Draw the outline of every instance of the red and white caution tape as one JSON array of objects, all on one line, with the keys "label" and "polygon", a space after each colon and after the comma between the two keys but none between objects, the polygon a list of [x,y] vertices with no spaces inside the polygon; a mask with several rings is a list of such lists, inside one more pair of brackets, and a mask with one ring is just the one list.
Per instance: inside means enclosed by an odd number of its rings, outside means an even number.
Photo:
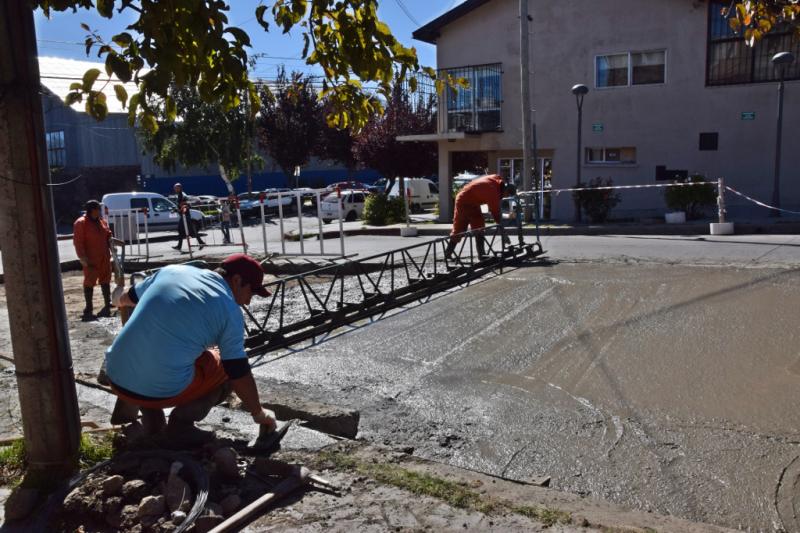
[{"label": "red and white caution tape", "polygon": [[706,185],[717,186],[716,182],[688,182],[682,183],[677,183],[654,184],[638,185],[625,185],[611,186],[591,187],[556,189],[550,189],[527,191],[522,191],[518,193],[520,196],[535,195],[542,193],[556,193],[580,191],[612,190],[625,189],[634,189],[657,188],[673,187],[692,186]]},{"label": "red and white caution tape", "polygon": [[728,186],[724,186],[727,190],[743,198],[760,206],[770,209],[790,214],[795,214],[800,215],[800,212],[788,210],[771,206],[767,204],[748,196]]}]

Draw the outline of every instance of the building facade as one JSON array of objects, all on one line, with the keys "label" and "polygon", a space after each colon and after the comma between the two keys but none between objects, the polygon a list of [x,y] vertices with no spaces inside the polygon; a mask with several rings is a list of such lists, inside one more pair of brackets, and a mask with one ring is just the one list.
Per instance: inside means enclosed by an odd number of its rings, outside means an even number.
[{"label": "building facade", "polygon": [[[719,11],[728,2],[701,0],[529,0],[531,102],[538,157],[536,187],[566,188],[575,184],[577,172],[577,105],[571,87],[583,83],[590,89],[584,100],[580,163],[583,183],[595,177],[610,178],[618,185],[661,183],[686,174],[701,174],[711,181],[724,176],[728,185],[768,203],[772,197],[776,139],[777,73],[769,59],[779,51],[792,51],[798,59],[786,69],[781,196],[783,208],[800,210],[800,137],[794,134],[800,126],[800,43],[791,33],[775,32],[751,49],[731,31]],[[447,218],[452,208],[447,183],[454,176],[453,159],[464,152],[485,153],[489,171],[513,178],[520,176],[522,164],[522,134],[520,84],[519,0],[469,0],[414,32],[414,38],[436,45],[438,69],[469,80],[469,89],[440,95],[437,133],[412,139],[438,142],[442,218]],[[615,218],[657,216],[666,212],[662,189],[622,191],[622,201],[611,213]],[[570,194],[545,195],[546,214],[555,219],[572,219],[574,210]],[[767,210],[728,195],[729,213],[744,217],[767,216]]]}]

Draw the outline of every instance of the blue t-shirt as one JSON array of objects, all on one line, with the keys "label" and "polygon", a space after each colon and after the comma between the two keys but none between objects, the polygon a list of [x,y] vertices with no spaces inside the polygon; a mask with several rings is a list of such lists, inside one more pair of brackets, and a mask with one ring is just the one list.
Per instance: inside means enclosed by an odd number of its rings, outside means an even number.
[{"label": "blue t-shirt", "polygon": [[222,276],[212,271],[184,265],[175,265],[165,267],[135,286],[134,291],[139,300],[129,320],[106,353],[107,374],[114,384],[139,395],[154,398],[169,398],[179,395],[193,380],[195,360],[209,347],[219,346],[222,360],[246,359],[244,348],[244,322],[241,310],[235,301],[229,286]]}]

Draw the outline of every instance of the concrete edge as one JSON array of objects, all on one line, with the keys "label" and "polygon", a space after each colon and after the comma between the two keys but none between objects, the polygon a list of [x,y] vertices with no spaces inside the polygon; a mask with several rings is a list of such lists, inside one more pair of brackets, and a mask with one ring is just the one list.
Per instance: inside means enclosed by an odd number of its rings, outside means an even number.
[{"label": "concrete edge", "polygon": [[507,502],[514,505],[547,507],[570,513],[573,519],[573,525],[601,529],[605,531],[668,531],[694,533],[727,532],[734,530],[706,523],[694,522],[676,517],[649,512],[632,510],[600,499],[582,497],[576,494],[505,479],[482,473],[395,452],[372,445],[357,448],[351,453],[357,458],[366,462],[388,462],[387,457],[394,456],[396,462],[409,470],[432,475],[471,487],[488,498]]}]

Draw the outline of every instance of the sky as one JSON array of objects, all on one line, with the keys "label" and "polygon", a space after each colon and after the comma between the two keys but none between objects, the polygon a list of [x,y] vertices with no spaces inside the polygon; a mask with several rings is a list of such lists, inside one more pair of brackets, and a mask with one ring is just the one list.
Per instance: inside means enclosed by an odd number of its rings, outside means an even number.
[{"label": "sky", "polygon": [[[116,13],[111,20],[102,18],[93,11],[80,10],[74,14],[70,11],[52,14],[49,20],[38,10],[35,15],[39,56],[52,56],[84,60],[100,61],[93,52],[87,59],[83,42],[87,36],[80,24],[85,23],[107,40],[133,21],[135,13],[129,14],[129,10],[120,14]],[[304,63],[300,56],[303,44],[302,35],[299,29],[286,36],[272,23],[268,34],[256,23],[254,10],[264,0],[228,0],[231,7],[228,17],[230,22],[248,32],[253,45],[250,54],[266,54],[270,57],[260,58],[253,75],[264,78],[274,78],[280,65],[284,65],[287,71],[298,71],[311,74],[320,74],[319,70]],[[435,46],[412,39],[413,31],[465,0],[379,0],[379,17],[389,25],[397,39],[407,46],[415,47],[422,65],[435,67]],[[43,76],[53,73],[42,72]]]}]

